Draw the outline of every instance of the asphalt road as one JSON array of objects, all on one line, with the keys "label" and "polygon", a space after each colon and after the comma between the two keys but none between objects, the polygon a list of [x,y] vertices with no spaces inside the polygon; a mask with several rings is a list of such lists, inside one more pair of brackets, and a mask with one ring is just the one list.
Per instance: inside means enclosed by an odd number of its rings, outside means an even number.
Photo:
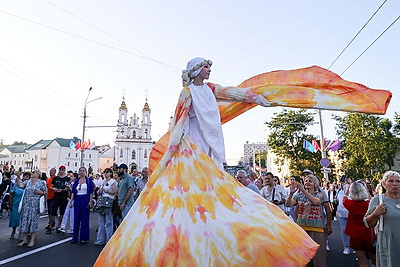
[{"label": "asphalt road", "polygon": [[[8,227],[8,220],[7,215],[0,219],[0,265],[6,267],[19,266],[30,266],[34,267],[38,266],[42,267],[46,266],[75,267],[88,267],[93,265],[102,248],[94,245],[96,235],[97,219],[97,214],[92,212],[90,221],[91,237],[91,241],[87,244],[83,245],[70,243],[71,235],[67,234],[62,235],[54,233],[46,236],[44,228],[48,221],[47,217],[40,218],[40,230],[37,234],[36,243],[34,248],[20,247],[16,246],[19,241],[8,239],[12,229]],[[343,250],[338,221],[333,221],[333,233],[329,239],[329,245],[331,249],[328,260],[330,267],[354,267],[358,265],[354,254],[348,255],[342,255]]]}]

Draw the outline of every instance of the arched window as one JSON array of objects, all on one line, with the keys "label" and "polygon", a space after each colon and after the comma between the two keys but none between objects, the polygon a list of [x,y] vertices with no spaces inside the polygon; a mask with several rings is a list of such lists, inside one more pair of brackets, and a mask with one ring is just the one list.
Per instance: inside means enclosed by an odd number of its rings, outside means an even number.
[{"label": "arched window", "polygon": [[70,153],[68,153],[68,157],[70,157]]},{"label": "arched window", "polygon": [[136,159],[136,153],[134,149],[132,152],[132,159]]},{"label": "arched window", "polygon": [[123,148],[121,148],[120,151],[120,156],[122,159],[123,155]]},{"label": "arched window", "polygon": [[136,131],[134,129],[132,137],[135,138],[136,138]]},{"label": "arched window", "polygon": [[147,149],[144,149],[144,158],[147,158]]}]

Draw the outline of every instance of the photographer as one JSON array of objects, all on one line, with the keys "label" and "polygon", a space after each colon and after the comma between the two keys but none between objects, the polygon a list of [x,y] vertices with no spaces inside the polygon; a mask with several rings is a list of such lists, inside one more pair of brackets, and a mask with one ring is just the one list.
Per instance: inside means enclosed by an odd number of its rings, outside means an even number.
[{"label": "photographer", "polygon": [[261,195],[268,201],[278,206],[281,210],[285,212],[285,206],[284,204],[286,200],[287,196],[285,188],[282,186],[277,184],[275,185],[274,179],[274,175],[270,172],[268,172],[265,177],[265,182],[266,186],[264,186],[261,190]]}]

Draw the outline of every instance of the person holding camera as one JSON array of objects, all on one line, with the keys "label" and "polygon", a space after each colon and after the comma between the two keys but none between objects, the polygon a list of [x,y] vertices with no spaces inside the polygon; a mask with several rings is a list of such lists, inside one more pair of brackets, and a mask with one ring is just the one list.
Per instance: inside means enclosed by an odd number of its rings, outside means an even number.
[{"label": "person holding camera", "polygon": [[298,205],[297,223],[315,242],[319,244],[319,248],[312,260],[313,266],[318,267],[323,267],[327,266],[327,256],[326,241],[323,202],[324,197],[322,192],[320,191],[319,180],[316,176],[310,174],[304,177],[304,185],[296,181],[293,181],[290,186],[290,192],[285,203],[288,207]]},{"label": "person holding camera", "polygon": [[274,179],[274,175],[270,172],[268,172],[265,177],[265,181],[266,185],[261,190],[261,195],[268,201],[278,206],[281,210],[285,212],[285,207],[284,203],[285,203],[287,197],[285,188],[279,184],[275,184]]}]

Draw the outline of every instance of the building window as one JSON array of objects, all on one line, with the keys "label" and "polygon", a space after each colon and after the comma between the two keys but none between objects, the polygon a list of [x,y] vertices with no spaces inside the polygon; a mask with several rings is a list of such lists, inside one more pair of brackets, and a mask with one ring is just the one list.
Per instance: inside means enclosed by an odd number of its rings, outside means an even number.
[{"label": "building window", "polygon": [[134,129],[132,137],[135,138],[136,138],[136,131]]},{"label": "building window", "polygon": [[36,158],[33,160],[37,161],[38,159],[37,155],[36,154],[34,158]]},{"label": "building window", "polygon": [[144,158],[147,158],[147,149],[144,149]]},{"label": "building window", "polygon": [[77,167],[77,162],[75,162],[75,167]]},{"label": "building window", "polygon": [[91,154],[89,154],[89,158],[91,158]]},{"label": "building window", "polygon": [[69,152],[68,155],[69,158],[71,156]]},{"label": "building window", "polygon": [[78,157],[78,153],[76,153],[76,159]]},{"label": "building window", "polygon": [[70,166],[70,162],[67,162],[67,166]]},{"label": "building window", "polygon": [[145,139],[149,138],[148,137],[148,129],[145,129]]},{"label": "building window", "polygon": [[134,149],[132,152],[132,159],[136,159],[136,153]]},{"label": "building window", "polygon": [[120,151],[120,158],[124,157],[123,156],[123,148],[121,148]]}]

